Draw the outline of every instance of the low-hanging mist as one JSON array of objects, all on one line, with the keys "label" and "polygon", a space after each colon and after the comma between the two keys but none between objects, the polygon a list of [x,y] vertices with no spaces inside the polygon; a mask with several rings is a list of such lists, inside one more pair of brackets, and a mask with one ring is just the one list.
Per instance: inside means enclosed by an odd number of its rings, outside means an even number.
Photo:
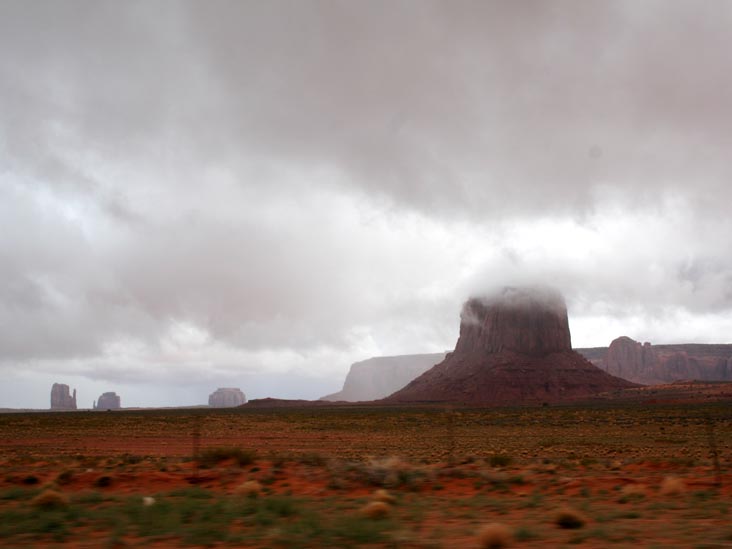
[{"label": "low-hanging mist", "polygon": [[129,405],[201,404],[216,387],[241,387],[248,397],[314,398],[339,389],[349,364],[375,356],[442,352],[456,342],[460,303],[497,285],[550,284],[560,289],[568,302],[574,346],[606,345],[619,334],[656,342],[728,342],[732,329],[732,239],[727,135],[732,106],[730,61],[732,10],[728,2],[534,2],[331,2],[123,2],[76,0],[48,3],[7,0],[0,5],[0,274],[0,407],[45,407],[54,381],[79,387],[81,400],[115,389]]}]

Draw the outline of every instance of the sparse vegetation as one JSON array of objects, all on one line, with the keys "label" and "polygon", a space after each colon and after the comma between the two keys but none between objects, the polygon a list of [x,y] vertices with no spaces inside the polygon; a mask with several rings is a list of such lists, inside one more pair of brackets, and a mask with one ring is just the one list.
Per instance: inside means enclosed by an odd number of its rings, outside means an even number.
[{"label": "sparse vegetation", "polygon": [[224,461],[231,460],[238,465],[242,467],[250,465],[256,460],[256,452],[252,450],[246,450],[236,447],[213,447],[201,451],[197,457],[199,464],[203,467],[209,468],[215,466]]},{"label": "sparse vegetation", "polygon": [[506,525],[499,523],[489,523],[481,528],[478,534],[478,540],[479,546],[483,549],[502,549],[507,547],[511,544],[512,538],[511,531]]},{"label": "sparse vegetation", "polygon": [[45,510],[64,509],[69,506],[69,501],[68,497],[54,490],[48,489],[39,494],[31,500],[31,505],[37,508]]},{"label": "sparse vegetation", "polygon": [[[528,409],[464,410],[454,414],[452,456],[446,453],[443,412],[426,409],[353,409],[121,413],[114,416],[114,432],[140,446],[154,439],[158,453],[135,445],[135,452],[83,455],[63,441],[109,430],[108,417],[30,415],[17,442],[13,424],[0,415],[0,427],[9,433],[0,467],[0,546],[72,545],[78,534],[100,540],[100,545],[233,546],[290,547],[324,546],[423,547],[448,546],[454,538],[489,547],[476,538],[485,519],[500,521],[509,531],[509,542],[518,546],[536,539],[543,546],[606,547],[616,545],[661,546],[670,538],[682,546],[713,546],[728,541],[732,478],[728,477],[732,427],[727,409],[710,404],[707,408],[714,417],[723,484],[716,487],[704,422],[684,418],[695,415],[680,407],[606,408],[555,407]],[[584,527],[565,530],[572,521],[555,521],[556,508],[561,505],[582,517]],[[258,440],[275,441],[262,459],[236,446],[244,438],[255,447]],[[198,413],[203,450],[191,461],[190,428]],[[61,506],[36,506],[34,499],[49,489],[67,499]],[[36,448],[33,441],[59,436],[59,448]],[[664,475],[681,481],[681,491],[667,491]],[[372,503],[389,510],[380,517],[367,510]],[[250,455],[241,466],[237,455],[240,450]],[[689,527],[690,522],[704,523],[703,531]],[[245,485],[258,487],[253,491],[241,489]],[[664,437],[655,435],[662,424]]]},{"label": "sparse vegetation", "polygon": [[242,495],[249,497],[255,497],[259,496],[262,490],[262,485],[258,481],[254,480],[250,480],[243,483],[236,488],[236,493]]},{"label": "sparse vegetation", "polygon": [[513,460],[511,457],[503,454],[497,454],[489,457],[489,463],[491,467],[505,467],[511,464]]},{"label": "sparse vegetation", "polygon": [[383,489],[379,489],[374,492],[372,496],[373,501],[383,502],[392,505],[396,503],[396,497],[391,494],[387,491]]},{"label": "sparse vegetation", "polygon": [[659,491],[661,495],[668,496],[678,496],[684,494],[686,490],[686,485],[682,478],[674,476],[666,476],[662,482]]},{"label": "sparse vegetation", "polygon": [[582,528],[587,522],[583,514],[573,508],[564,506],[555,512],[553,522],[559,527],[565,529],[575,529]]},{"label": "sparse vegetation", "polygon": [[94,481],[93,485],[96,487],[107,487],[111,486],[112,482],[112,478],[109,476],[106,475],[99,477]]},{"label": "sparse vegetation", "polygon": [[383,501],[371,501],[364,506],[362,510],[362,514],[367,517],[373,519],[382,519],[388,517],[391,511],[391,506],[387,503]]}]

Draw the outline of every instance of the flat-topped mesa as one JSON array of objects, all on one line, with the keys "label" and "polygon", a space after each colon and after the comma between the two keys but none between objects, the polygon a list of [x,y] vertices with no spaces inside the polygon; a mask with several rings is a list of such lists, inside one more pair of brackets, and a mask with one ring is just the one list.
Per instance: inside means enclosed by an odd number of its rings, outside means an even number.
[{"label": "flat-topped mesa", "polygon": [[246,398],[244,393],[238,388],[219,388],[209,396],[208,403],[210,407],[222,408],[235,407],[247,403]]},{"label": "flat-topped mesa", "polygon": [[461,315],[460,335],[455,350],[455,354],[492,353],[508,351],[538,356],[564,351],[571,351],[571,339],[565,301],[559,292],[548,288],[536,287],[517,288],[513,287],[506,287],[493,296],[482,298],[472,298],[465,303]]}]

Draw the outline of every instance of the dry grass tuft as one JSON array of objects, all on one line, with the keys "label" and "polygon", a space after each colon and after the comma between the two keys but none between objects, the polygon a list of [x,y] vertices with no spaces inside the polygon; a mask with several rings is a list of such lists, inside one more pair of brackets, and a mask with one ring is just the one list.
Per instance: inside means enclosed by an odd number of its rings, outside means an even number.
[{"label": "dry grass tuft", "polygon": [[647,494],[647,487],[643,484],[628,484],[623,486],[620,490],[620,502],[624,503],[630,500],[639,499],[644,498]]},{"label": "dry grass tuft", "polygon": [[365,505],[362,509],[362,514],[367,517],[373,519],[382,519],[388,517],[391,512],[391,507],[388,503],[381,501],[371,501]]},{"label": "dry grass tuft", "polygon": [[365,472],[370,483],[377,486],[381,486],[394,487],[402,484],[405,479],[409,477],[409,474],[412,469],[410,464],[397,457],[388,457],[388,458],[372,460],[365,468]]},{"label": "dry grass tuft", "polygon": [[239,495],[244,495],[250,497],[257,497],[260,493],[262,489],[262,485],[258,481],[254,480],[250,480],[243,483],[236,488],[235,493]]},{"label": "dry grass tuft", "polygon": [[581,528],[586,524],[587,520],[582,513],[569,507],[562,507],[556,511],[553,522],[559,527],[566,529],[577,529]]},{"label": "dry grass tuft", "polygon": [[478,540],[479,546],[483,549],[499,549],[507,547],[512,543],[512,535],[510,529],[503,524],[497,523],[491,523],[482,527],[478,534]]},{"label": "dry grass tuft", "polygon": [[373,493],[372,498],[373,501],[383,502],[392,505],[396,503],[396,497],[391,494],[386,490],[382,489],[378,489]]},{"label": "dry grass tuft", "polygon": [[63,494],[54,490],[48,489],[34,497],[31,501],[31,505],[38,508],[46,510],[59,509],[65,509],[69,504],[69,499]]},{"label": "dry grass tuft", "polygon": [[672,496],[684,494],[686,490],[686,485],[683,479],[673,476],[665,477],[660,486],[659,493],[662,495]]}]

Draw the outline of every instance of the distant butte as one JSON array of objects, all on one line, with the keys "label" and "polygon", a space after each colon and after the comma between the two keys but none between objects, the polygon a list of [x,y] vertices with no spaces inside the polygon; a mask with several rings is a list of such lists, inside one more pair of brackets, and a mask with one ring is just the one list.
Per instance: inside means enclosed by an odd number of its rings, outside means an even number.
[{"label": "distant butte", "polygon": [[497,405],[567,401],[600,393],[634,387],[635,384],[611,375],[591,363],[571,348],[571,339],[565,302],[561,294],[549,288],[531,287],[507,287],[488,297],[472,298],[464,304],[461,315],[460,334],[454,352],[448,354],[444,360],[384,400],[385,403],[429,402],[450,402],[481,405]]},{"label": "distant butte", "polygon": [[76,389],[73,392],[73,397],[70,393],[69,386],[65,384],[54,383],[51,391],[50,406],[51,410],[77,410]]}]

